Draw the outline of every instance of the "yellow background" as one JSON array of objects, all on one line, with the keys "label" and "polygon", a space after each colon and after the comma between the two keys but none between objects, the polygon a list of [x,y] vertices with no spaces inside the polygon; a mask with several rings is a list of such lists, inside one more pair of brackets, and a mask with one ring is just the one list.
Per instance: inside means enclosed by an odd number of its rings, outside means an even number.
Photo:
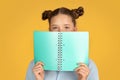
[{"label": "yellow background", "polygon": [[0,2],[0,80],[24,80],[29,62],[33,59],[33,31],[36,30],[40,30],[44,31],[48,30],[48,25],[47,20],[42,22],[41,18],[41,14],[44,10],[49,9],[54,9],[63,6],[72,9],[80,7],[78,6],[83,6],[85,10],[85,14],[77,20],[77,24],[79,31],[89,31],[90,33],[90,58],[92,58],[95,62],[98,67],[99,72],[100,80],[120,80],[120,51],[120,1],[118,0],[4,0]]}]

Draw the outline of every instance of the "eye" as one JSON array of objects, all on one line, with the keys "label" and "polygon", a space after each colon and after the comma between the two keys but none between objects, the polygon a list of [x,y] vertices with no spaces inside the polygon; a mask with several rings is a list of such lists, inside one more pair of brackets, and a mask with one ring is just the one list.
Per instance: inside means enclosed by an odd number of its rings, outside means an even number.
[{"label": "eye", "polygon": [[71,27],[66,26],[65,29],[69,29]]},{"label": "eye", "polygon": [[57,29],[57,27],[53,27],[52,29]]}]

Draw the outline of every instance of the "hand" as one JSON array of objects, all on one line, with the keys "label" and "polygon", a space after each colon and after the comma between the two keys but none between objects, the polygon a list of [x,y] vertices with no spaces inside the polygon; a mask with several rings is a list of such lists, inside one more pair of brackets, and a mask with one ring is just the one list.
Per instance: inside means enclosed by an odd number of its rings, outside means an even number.
[{"label": "hand", "polygon": [[36,80],[44,80],[44,72],[43,65],[45,65],[41,62],[37,62],[33,68],[32,70],[35,76]]},{"label": "hand", "polygon": [[75,69],[76,72],[78,76],[78,80],[87,80],[87,78],[89,74],[90,71],[86,64],[81,63],[79,67]]}]

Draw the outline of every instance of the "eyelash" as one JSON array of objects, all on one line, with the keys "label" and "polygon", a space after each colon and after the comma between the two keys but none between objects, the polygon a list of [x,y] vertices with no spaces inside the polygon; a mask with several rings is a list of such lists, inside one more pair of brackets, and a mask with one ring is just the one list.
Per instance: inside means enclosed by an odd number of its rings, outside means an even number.
[{"label": "eyelash", "polygon": [[57,27],[53,27],[53,29],[57,29]]},{"label": "eyelash", "polygon": [[[70,28],[66,26],[65,29],[69,29]],[[57,27],[53,27],[52,29],[57,29]]]},{"label": "eyelash", "polygon": [[69,27],[64,27],[67,29],[69,29]]}]

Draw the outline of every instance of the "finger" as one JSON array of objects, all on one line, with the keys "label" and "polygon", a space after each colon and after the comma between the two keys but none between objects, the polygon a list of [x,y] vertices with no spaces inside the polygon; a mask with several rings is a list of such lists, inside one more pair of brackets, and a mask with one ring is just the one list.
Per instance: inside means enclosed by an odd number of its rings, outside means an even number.
[{"label": "finger", "polygon": [[80,67],[82,67],[80,68],[88,72],[90,71],[88,67],[86,66],[81,65]]},{"label": "finger", "polygon": [[44,70],[42,66],[38,66],[34,67],[34,69],[39,69]]},{"label": "finger", "polygon": [[81,68],[79,67],[78,67],[74,70],[77,71]]},{"label": "finger", "polygon": [[89,74],[87,73],[83,70],[79,70],[81,71],[77,72],[77,74],[83,76],[81,77],[86,76]]},{"label": "finger", "polygon": [[81,69],[82,70],[77,71],[77,73],[82,73],[80,72],[86,73],[86,71],[85,71]]},{"label": "finger", "polygon": [[83,66],[80,66],[76,68],[75,71],[77,71],[81,69],[82,69]]},{"label": "finger", "polygon": [[88,67],[86,64],[81,63],[80,66],[83,66]]},{"label": "finger", "polygon": [[36,66],[35,67],[34,65],[33,70],[42,69],[40,70],[44,71],[43,67],[40,65]]},{"label": "finger", "polygon": [[83,67],[87,69],[85,70],[89,70],[88,66],[86,64],[82,64],[78,67]]},{"label": "finger", "polygon": [[40,65],[35,65],[34,68],[43,68],[43,66],[39,64]]},{"label": "finger", "polygon": [[89,73],[89,71],[87,71],[82,68],[77,71],[76,72],[76,73],[84,75],[88,75]]},{"label": "finger", "polygon": [[38,62],[34,65],[40,65],[44,66],[43,62]]},{"label": "finger", "polygon": [[36,68],[38,69],[33,69],[34,72],[41,71],[41,68]]},{"label": "finger", "polygon": [[84,66],[81,66],[77,68],[76,67],[75,71],[83,70],[87,72],[89,72],[89,69]]},{"label": "finger", "polygon": [[33,69],[33,72],[36,73],[40,73],[45,72],[40,68],[36,68],[38,69]]},{"label": "finger", "polygon": [[80,63],[77,65],[82,66],[89,67],[87,65],[83,63]]},{"label": "finger", "polygon": [[83,68],[85,67],[80,67],[77,71],[77,72],[81,70],[83,70],[83,71],[88,73],[89,71],[90,70]]}]

